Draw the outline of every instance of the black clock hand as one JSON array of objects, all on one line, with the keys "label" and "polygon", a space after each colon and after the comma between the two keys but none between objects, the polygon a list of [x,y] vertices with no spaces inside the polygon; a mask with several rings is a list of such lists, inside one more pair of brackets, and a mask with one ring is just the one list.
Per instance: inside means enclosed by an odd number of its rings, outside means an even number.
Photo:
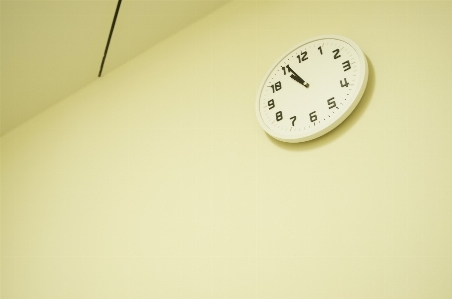
[{"label": "black clock hand", "polygon": [[301,84],[307,88],[309,87],[309,84],[306,82],[301,78],[292,74],[290,77]]},{"label": "black clock hand", "polygon": [[301,84],[307,88],[309,87],[309,84],[300,77],[288,66],[287,67],[289,72],[293,73],[292,74],[290,77]]}]

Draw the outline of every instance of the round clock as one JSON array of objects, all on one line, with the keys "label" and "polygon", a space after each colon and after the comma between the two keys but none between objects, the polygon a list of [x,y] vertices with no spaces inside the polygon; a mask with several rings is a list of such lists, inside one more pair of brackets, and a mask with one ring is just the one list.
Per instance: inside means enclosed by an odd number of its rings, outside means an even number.
[{"label": "round clock", "polygon": [[340,124],[353,110],[360,100],[366,87],[368,75],[368,68],[365,56],[357,44],[348,38],[336,35],[325,35],[306,40],[283,55],[270,69],[258,90],[256,102],[256,115],[261,126],[269,135],[281,141],[293,143],[311,140],[325,134]]}]

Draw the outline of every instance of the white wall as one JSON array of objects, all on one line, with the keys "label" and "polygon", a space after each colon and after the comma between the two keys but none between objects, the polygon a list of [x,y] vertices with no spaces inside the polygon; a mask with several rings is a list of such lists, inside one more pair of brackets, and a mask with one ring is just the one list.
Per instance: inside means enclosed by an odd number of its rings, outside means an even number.
[{"label": "white wall", "polygon": [[[452,2],[232,2],[230,3],[139,56],[122,67],[76,93],[2,137],[1,184],[2,298],[394,298],[452,298],[452,129],[450,86],[452,75]],[[282,53],[302,40],[323,34],[341,34],[356,41],[367,55],[370,69],[368,88],[358,107],[342,125],[323,137],[307,143],[286,144],[273,140],[259,127],[254,112],[255,95],[265,72]]]}]

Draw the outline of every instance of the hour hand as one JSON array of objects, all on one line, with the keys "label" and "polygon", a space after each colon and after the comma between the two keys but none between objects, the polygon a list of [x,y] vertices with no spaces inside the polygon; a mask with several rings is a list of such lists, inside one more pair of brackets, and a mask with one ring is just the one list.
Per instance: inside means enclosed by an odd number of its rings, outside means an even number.
[{"label": "hour hand", "polygon": [[307,88],[309,87],[309,84],[300,77],[288,66],[287,65],[288,71],[292,73],[290,77],[301,84]]},{"label": "hour hand", "polygon": [[300,77],[293,74],[290,77],[301,84],[307,88],[309,87],[309,84],[306,82]]}]

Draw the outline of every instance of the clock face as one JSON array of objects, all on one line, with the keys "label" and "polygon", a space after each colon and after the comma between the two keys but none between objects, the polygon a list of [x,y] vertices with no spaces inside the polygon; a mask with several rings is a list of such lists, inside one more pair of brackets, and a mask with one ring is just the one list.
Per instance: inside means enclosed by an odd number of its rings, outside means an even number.
[{"label": "clock face", "polygon": [[334,36],[322,36],[305,41],[288,52],[280,58],[265,76],[257,95],[256,106],[256,112],[259,123],[268,134],[279,140],[287,142],[302,142],[316,138],[328,132],[337,126],[351,113],[358,103],[366,87],[368,74],[367,61],[362,51],[354,42],[347,38],[333,35]]}]

